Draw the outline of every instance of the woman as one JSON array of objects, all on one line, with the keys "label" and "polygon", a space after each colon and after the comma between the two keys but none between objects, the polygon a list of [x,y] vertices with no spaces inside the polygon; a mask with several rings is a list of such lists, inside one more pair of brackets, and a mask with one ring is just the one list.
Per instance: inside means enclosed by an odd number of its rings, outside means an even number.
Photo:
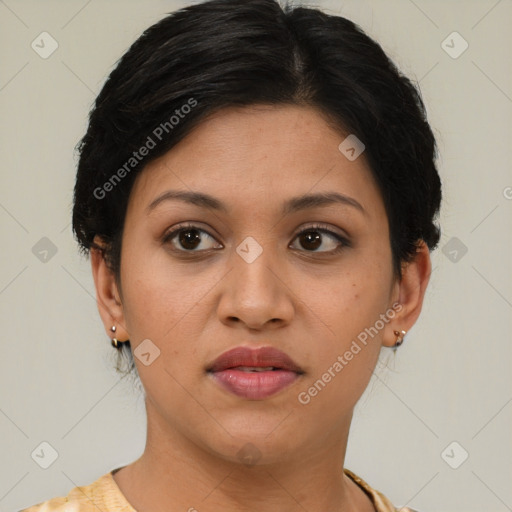
[{"label": "woman", "polygon": [[379,46],[348,19],[327,15],[316,9],[281,7],[275,0],[213,0],[182,9],[149,28],[124,55],[98,95],[80,150],[73,215],[73,230],[84,252],[90,253],[99,311],[113,346],[128,357],[144,388],[148,424],[146,448],[141,458],[61,497],[30,507],[25,511],[236,511],[395,511],[391,501],[343,465],[354,407],[368,384],[382,347],[397,348],[419,316],[431,269],[429,252],[439,243],[439,229],[434,222],[440,208],[441,190],[435,163],[436,147],[419,92],[393,65]]}]

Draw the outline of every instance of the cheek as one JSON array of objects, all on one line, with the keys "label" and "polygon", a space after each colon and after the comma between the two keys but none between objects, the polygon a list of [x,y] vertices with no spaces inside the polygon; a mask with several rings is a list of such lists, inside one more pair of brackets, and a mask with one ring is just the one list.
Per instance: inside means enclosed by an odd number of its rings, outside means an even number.
[{"label": "cheek", "polygon": [[161,248],[154,248],[149,244],[130,244],[125,245],[127,255],[122,265],[123,301],[126,325],[136,345],[140,341],[146,338],[154,340],[158,347],[172,355],[176,355],[182,343],[186,344],[188,352],[195,350],[194,341],[197,337],[196,331],[201,324],[198,317],[210,301],[209,292],[224,274],[220,268],[212,272],[202,272],[195,266],[193,271],[191,264],[184,262],[171,262],[170,256]]},{"label": "cheek", "polygon": [[329,275],[316,279],[305,281],[298,294],[317,319],[322,321],[326,328],[324,332],[331,339],[345,341],[357,335],[361,330],[374,324],[380,314],[385,312],[390,292],[391,274],[391,268],[374,261],[358,257],[354,257],[352,262],[346,264],[346,269],[330,270]]},{"label": "cheek", "polygon": [[[351,403],[358,398],[366,386],[377,361],[381,349],[382,323],[380,319],[387,309],[391,268],[373,260],[366,261],[361,257],[358,262],[354,261],[349,270],[339,272],[336,277],[315,282],[311,281],[301,289],[302,297],[307,297],[305,308],[314,324],[318,324],[317,342],[308,346],[308,358],[312,363],[314,371],[309,384],[313,383],[320,379],[316,388],[322,388],[323,400],[335,400],[342,399]],[[324,393],[323,388],[324,383],[329,390]]]},{"label": "cheek", "polygon": [[134,243],[128,236],[123,248],[121,271],[121,279],[123,291],[123,308],[127,327],[135,343],[145,338],[159,340],[164,332],[169,330],[177,322],[184,307],[188,294],[184,294],[182,286],[176,282],[176,275],[166,267],[161,255],[143,243]]},{"label": "cheek", "polygon": [[328,424],[336,425],[355,405],[367,386],[378,359],[381,347],[381,333],[371,330],[386,309],[386,287],[371,272],[352,273],[342,276],[316,295],[310,293],[308,303],[310,310],[318,311],[323,325],[316,343],[309,344],[307,360],[311,361],[311,373],[299,391],[298,402],[308,408],[307,412],[321,415]]}]

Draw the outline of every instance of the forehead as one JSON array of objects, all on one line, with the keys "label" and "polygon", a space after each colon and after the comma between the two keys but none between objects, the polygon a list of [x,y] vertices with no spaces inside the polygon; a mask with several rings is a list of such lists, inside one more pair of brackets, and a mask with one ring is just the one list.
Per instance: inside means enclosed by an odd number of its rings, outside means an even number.
[{"label": "forehead", "polygon": [[223,109],[202,122],[170,151],[147,165],[136,179],[130,202],[131,208],[144,209],[157,196],[167,189],[202,192],[216,197],[225,204],[236,202],[269,206],[288,197],[320,192],[338,192],[355,198],[366,208],[374,211],[380,200],[380,194],[364,157],[364,152],[354,160],[348,159],[338,146],[350,135],[330,125],[325,117],[313,107],[281,106],[257,106]]}]

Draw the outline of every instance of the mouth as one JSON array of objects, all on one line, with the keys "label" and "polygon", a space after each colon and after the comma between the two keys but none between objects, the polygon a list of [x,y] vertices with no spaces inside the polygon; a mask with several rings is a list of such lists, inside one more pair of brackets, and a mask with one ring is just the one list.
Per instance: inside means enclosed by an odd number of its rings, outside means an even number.
[{"label": "mouth", "polygon": [[269,397],[288,387],[305,373],[287,354],[272,347],[262,347],[257,349],[241,346],[223,353],[206,370],[210,377],[225,390],[239,397],[251,400],[261,400]]}]

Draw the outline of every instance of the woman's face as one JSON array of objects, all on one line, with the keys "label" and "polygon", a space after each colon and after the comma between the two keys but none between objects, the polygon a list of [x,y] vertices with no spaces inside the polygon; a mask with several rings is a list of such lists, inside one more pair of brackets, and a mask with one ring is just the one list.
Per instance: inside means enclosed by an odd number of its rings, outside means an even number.
[{"label": "woman's face", "polygon": [[[406,327],[400,323],[400,283],[394,279],[387,217],[381,197],[363,155],[353,159],[352,150],[344,153],[338,148],[346,136],[332,129],[315,109],[287,106],[225,109],[207,120],[163,157],[149,163],[137,178],[129,200],[122,243],[120,306],[110,308],[112,316],[104,325],[116,323],[131,341],[139,374],[146,393],[149,428],[193,444],[229,461],[247,457],[264,463],[334,448],[348,430],[353,408],[368,383],[383,343],[390,346],[396,338],[392,331]],[[272,347],[285,353],[298,367],[300,373],[283,369],[255,372],[233,366],[250,366],[242,359],[225,363],[232,370],[207,371],[221,354],[237,347]],[[170,192],[207,195],[209,201],[172,198]],[[338,200],[305,199],[317,194],[340,194]],[[271,366],[270,362],[254,360],[255,366]]]}]

